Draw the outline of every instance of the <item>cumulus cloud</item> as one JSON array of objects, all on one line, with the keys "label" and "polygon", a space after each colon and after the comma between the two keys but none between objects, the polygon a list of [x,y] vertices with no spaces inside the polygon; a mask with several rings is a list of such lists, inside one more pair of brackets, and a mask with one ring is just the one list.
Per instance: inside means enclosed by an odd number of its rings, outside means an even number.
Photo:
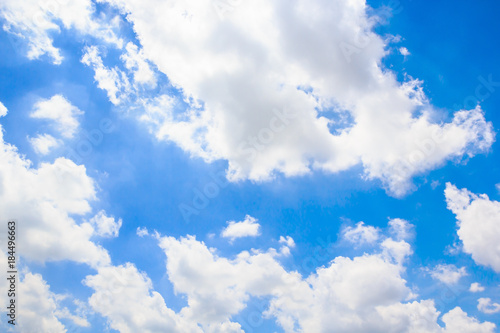
[{"label": "cumulus cloud", "polygon": [[163,297],[157,292],[153,290],[152,282],[145,274],[140,272],[132,263],[125,265],[103,267],[99,269],[97,275],[89,276],[85,279],[84,284],[93,289],[95,293],[89,298],[89,303],[94,310],[109,319],[110,327],[123,333],[134,332],[193,332],[202,333],[197,325],[189,323],[166,306]]},{"label": "cumulus cloud", "polygon": [[130,42],[126,46],[126,52],[120,57],[124,62],[127,69],[133,73],[134,82],[139,84],[143,84],[148,85],[153,88],[156,87],[156,77],[154,72],[151,68],[144,55],[143,50],[138,48],[138,46]]},{"label": "cumulus cloud", "polygon": [[379,231],[377,228],[370,226],[365,226],[364,222],[358,222],[354,228],[349,226],[343,229],[342,233],[342,237],[352,243],[356,244],[361,245],[365,243],[369,243],[370,244],[376,242],[379,238]]},{"label": "cumulus cloud", "polygon": [[57,147],[60,145],[60,141],[55,138],[49,134],[40,134],[35,137],[29,138],[28,139],[34,150],[37,154],[43,155],[47,155],[52,149]]},{"label": "cumulus cloud", "polygon": [[34,105],[34,109],[30,116],[34,118],[43,119],[52,121],[56,130],[65,138],[72,138],[76,132],[79,126],[79,122],[78,117],[83,115],[83,111],[74,106],[65,98],[61,95],[55,95],[49,99],[43,99],[39,101]]},{"label": "cumulus cloud", "polygon": [[119,229],[121,228],[122,224],[122,218],[116,221],[114,217],[110,217],[106,216],[106,214],[104,210],[99,211],[94,217],[89,220],[89,223],[94,227],[95,233],[98,236],[110,238],[114,237],[118,237],[119,233]]},{"label": "cumulus cloud", "polygon": [[441,264],[428,271],[433,278],[449,285],[458,283],[461,278],[467,275],[466,268],[464,267],[459,268],[454,265],[450,264]]},{"label": "cumulus cloud", "polygon": [[482,292],[486,289],[479,283],[476,282],[472,283],[469,289],[470,292],[474,292],[474,293],[478,292]]},{"label": "cumulus cloud", "polygon": [[478,310],[482,312],[487,314],[491,314],[500,313],[500,304],[496,303],[492,303],[492,300],[489,298],[482,298],[478,299],[478,307],[477,305]]},{"label": "cumulus cloud", "polygon": [[456,215],[458,228],[457,233],[463,244],[463,251],[471,255],[476,263],[493,268],[496,272],[500,272],[500,246],[498,240],[500,237],[500,202],[491,200],[486,194],[478,195],[472,193],[466,189],[459,189],[450,183],[447,182],[445,192],[447,207]]},{"label": "cumulus cloud", "polygon": [[109,263],[110,259],[106,250],[90,241],[93,231],[92,225],[86,223],[78,223],[74,220],[92,211],[90,203],[97,198],[94,180],[87,175],[85,167],[64,158],[58,158],[51,163],[42,163],[35,169],[29,160],[24,159],[17,151],[16,147],[4,142],[1,127],[0,130],[0,219],[5,221],[13,218],[18,220],[21,225],[19,229],[20,239],[24,240],[21,250],[21,255],[27,259],[41,262],[55,260],[70,260],[95,266]]},{"label": "cumulus cloud", "polygon": [[[418,81],[399,83],[394,74],[380,65],[388,42],[372,31],[378,19],[367,15],[368,7],[363,0],[307,1],[302,0],[269,2],[262,0],[239,4],[221,18],[213,3],[208,1],[174,1],[147,6],[143,1],[106,0],[126,14],[143,46],[142,53],[181,90],[191,106],[180,120],[173,120],[172,109],[158,104],[166,99],[154,99],[144,104],[145,114],[150,115],[149,107],[164,115],[151,118],[151,127],[158,138],[173,141],[193,155],[209,160],[223,159],[228,161],[227,177],[231,180],[251,179],[261,181],[271,179],[278,173],[288,176],[301,175],[316,170],[339,172],[362,164],[367,179],[379,179],[393,196],[402,196],[413,188],[411,178],[450,161],[488,150],[494,139],[491,123],[485,121],[482,109],[457,110],[449,123],[436,123],[433,116],[437,111],[427,100]],[[184,131],[183,135],[174,134],[181,126]]]},{"label": "cumulus cloud", "polygon": [[255,218],[251,217],[250,215],[246,215],[244,220],[240,222],[228,221],[228,225],[221,233],[221,237],[228,238],[232,241],[238,238],[247,237],[255,237],[260,235],[260,225]]},{"label": "cumulus cloud", "polygon": [[12,34],[10,38],[14,40],[13,46],[18,49],[26,43],[28,48],[27,55],[29,59],[37,59],[44,55],[49,56],[54,64],[61,64],[63,57],[59,49],[54,46],[51,35],[60,32],[62,28],[68,29],[74,29],[83,34],[89,34],[121,48],[122,41],[116,37],[113,31],[117,24],[111,20],[107,22],[102,21],[95,17],[95,6],[92,1],[86,0],[62,1],[62,0],[42,2],[35,0],[22,1],[6,0],[0,3],[0,16],[4,21],[3,29]]}]

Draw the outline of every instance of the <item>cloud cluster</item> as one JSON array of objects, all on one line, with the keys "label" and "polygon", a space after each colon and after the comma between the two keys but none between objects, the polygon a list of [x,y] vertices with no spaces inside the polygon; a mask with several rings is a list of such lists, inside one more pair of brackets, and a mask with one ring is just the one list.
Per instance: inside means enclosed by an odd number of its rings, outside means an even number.
[{"label": "cloud cluster", "polygon": [[447,182],[445,192],[447,206],[456,216],[458,228],[457,233],[463,244],[463,251],[471,255],[476,263],[493,268],[496,272],[500,272],[500,246],[498,241],[500,238],[500,202],[491,200],[484,194],[478,195],[474,194],[466,189],[459,189],[454,185]]},{"label": "cloud cluster", "polygon": [[[176,294],[186,296],[187,305],[177,313],[168,309],[163,298],[152,289],[151,280],[131,264],[101,268],[96,275],[88,276],[85,283],[96,291],[90,300],[93,309],[107,317],[112,328],[125,332],[133,331],[136,326],[148,332],[160,327],[177,332],[221,332],[244,333],[244,327],[233,319],[256,299],[268,299],[261,315],[272,319],[287,332],[381,332],[472,333],[480,332],[493,333],[496,325],[486,322],[482,323],[467,315],[459,306],[440,317],[432,300],[413,300],[416,296],[408,286],[404,277],[406,260],[400,258],[403,252],[408,256],[411,252],[410,245],[381,234],[382,240],[374,246],[373,252],[351,258],[338,256],[306,277],[295,271],[287,271],[280,262],[280,256],[275,249],[244,251],[231,258],[220,256],[217,249],[210,248],[192,236],[177,238],[155,234],[160,246],[165,252],[167,273]],[[283,237],[280,242],[292,245],[292,240]],[[396,243],[404,246],[394,247],[390,243]]]},{"label": "cloud cluster", "polygon": [[[363,0],[265,1],[241,2],[222,17],[212,1],[171,1],[167,2],[127,0],[106,0],[120,9],[132,24],[144,49],[137,52],[154,63],[184,95],[191,107],[180,121],[173,118],[171,105],[161,105],[154,110],[163,117],[147,117],[158,138],[173,141],[193,155],[209,160],[222,159],[229,161],[228,178],[235,181],[240,179],[267,180],[279,173],[289,176],[301,175],[317,169],[335,173],[362,164],[367,179],[379,179],[392,195],[401,196],[412,189],[411,178],[449,161],[488,150],[494,139],[493,127],[485,120],[481,109],[457,110],[450,123],[439,123],[434,120],[437,111],[427,100],[417,80],[398,83],[393,73],[382,67],[381,60],[387,53],[385,47],[388,42],[372,31],[378,19],[367,14],[369,8]],[[157,104],[153,101],[144,104],[147,116]],[[349,45],[356,46],[356,52],[344,52]],[[182,127],[183,135],[176,133]]]},{"label": "cloud cluster", "polygon": [[221,236],[225,238],[229,238],[232,242],[233,241],[238,238],[247,237],[255,237],[260,235],[260,225],[255,218],[248,215],[246,215],[244,220],[239,222],[232,221],[228,221],[228,226],[221,231]]}]

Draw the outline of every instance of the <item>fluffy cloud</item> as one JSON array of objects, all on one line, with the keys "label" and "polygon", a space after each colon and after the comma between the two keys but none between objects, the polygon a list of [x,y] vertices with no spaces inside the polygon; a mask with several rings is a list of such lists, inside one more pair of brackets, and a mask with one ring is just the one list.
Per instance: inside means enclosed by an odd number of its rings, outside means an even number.
[{"label": "fluffy cloud", "polygon": [[120,266],[111,266],[100,268],[97,275],[86,277],[84,283],[95,291],[89,300],[91,307],[97,312],[108,318],[112,328],[122,333],[135,332],[198,332],[202,332],[197,325],[188,323],[180,316],[167,307],[161,295],[152,290],[152,282],[146,275],[138,271],[136,267],[130,264]]},{"label": "fluffy cloud", "polygon": [[476,283],[472,283],[469,289],[470,292],[482,292],[486,289],[479,283],[475,282]]},{"label": "fluffy cloud", "polygon": [[49,120],[53,122],[56,129],[64,138],[72,138],[76,132],[79,126],[79,122],[78,117],[82,115],[83,111],[74,106],[66,99],[61,95],[55,95],[49,99],[39,101],[34,105],[34,109],[30,116],[34,118]]},{"label": "fluffy cloud", "polygon": [[365,226],[363,222],[358,222],[355,227],[347,227],[343,229],[342,234],[343,238],[344,238],[352,243],[360,245],[366,243],[372,243],[376,242],[379,238],[379,230],[371,226]]},{"label": "fluffy cloud", "polygon": [[55,138],[49,134],[40,134],[35,137],[31,138],[29,138],[29,141],[36,153],[42,155],[46,155],[54,148],[60,145],[60,141]]},{"label": "fluffy cloud", "polygon": [[[433,120],[437,111],[429,104],[417,80],[400,84],[391,72],[380,66],[387,42],[372,31],[377,18],[367,16],[368,7],[363,0],[265,1],[261,0],[228,5],[232,9],[222,16],[213,1],[171,1],[164,3],[153,0],[146,5],[143,1],[106,0],[126,14],[143,46],[144,57],[152,61],[185,96],[192,106],[181,119],[175,119],[168,105],[159,107],[157,98],[144,106],[165,115],[150,120],[157,137],[175,142],[192,154],[209,160],[224,159],[229,162],[228,178],[232,180],[248,179],[267,180],[279,173],[289,176],[300,175],[316,170],[338,172],[362,164],[367,179],[380,179],[391,194],[399,197],[412,189],[411,177],[440,166],[448,160],[488,150],[494,139],[491,123],[486,122],[481,109],[457,110],[450,123],[438,123]],[[182,126],[185,134],[179,135],[174,131]]]},{"label": "fluffy cloud", "polygon": [[238,238],[247,237],[255,237],[260,235],[260,225],[255,218],[248,215],[246,215],[244,220],[240,222],[230,221],[228,222],[228,226],[221,232],[221,236],[225,238],[229,238],[232,242],[233,241]]},{"label": "fluffy cloud", "polygon": [[454,265],[448,264],[443,264],[445,265],[440,264],[435,267],[429,271],[431,276],[436,279],[446,284],[456,284],[463,277],[467,275],[465,267],[458,268]]},{"label": "fluffy cloud", "polygon": [[93,2],[88,0],[76,0],[72,1],[56,0],[42,2],[35,0],[22,1],[6,0],[0,3],[0,16],[4,21],[3,29],[16,36],[11,38],[13,42],[13,47],[18,48],[22,47],[25,41],[28,45],[27,55],[29,59],[36,59],[46,54],[51,58],[54,64],[60,64],[63,59],[59,49],[54,46],[51,35],[62,30],[61,28],[70,29],[75,28],[79,33],[92,35],[120,47],[123,42],[115,36],[113,29],[117,22],[102,22],[94,17],[95,10]]},{"label": "fluffy cloud", "polygon": [[463,251],[471,255],[475,262],[482,265],[492,267],[496,272],[500,272],[500,245],[498,241],[500,238],[500,203],[489,199],[486,194],[476,195],[465,189],[459,189],[453,185],[447,182],[445,192],[448,209],[456,215],[458,228],[458,235],[463,244]]},{"label": "fluffy cloud", "polygon": [[492,300],[489,298],[481,298],[479,299],[478,300],[478,307],[477,305],[478,310],[487,314],[491,314],[500,313],[500,304],[496,303],[492,303]]},{"label": "fluffy cloud", "polygon": [[[431,333],[458,332],[451,318],[458,318],[464,326],[462,332],[493,332],[495,325],[488,323],[481,323],[465,314],[459,307],[442,317],[445,329],[438,324],[439,314],[431,300],[404,302],[414,296],[403,277],[405,260],[400,258],[402,252],[407,256],[411,251],[408,243],[387,238],[375,252],[352,258],[336,257],[327,265],[319,268],[309,276],[304,278],[296,272],[287,272],[278,261],[277,253],[273,248],[266,252],[255,250],[251,253],[244,251],[232,259],[217,256],[217,249],[209,248],[203,243],[190,236],[185,238],[159,237],[160,246],[165,252],[167,259],[167,272],[176,292],[187,296],[187,306],[180,312],[189,320],[199,323],[206,330],[221,323],[225,323],[246,307],[251,297],[270,297],[269,305],[263,315],[274,317],[277,323],[287,332],[427,332]],[[386,245],[392,242],[401,246]],[[238,329],[230,332],[243,332]],[[400,250],[387,251],[396,248]]]},{"label": "fluffy cloud", "polygon": [[120,229],[122,225],[122,221],[120,218],[117,222],[114,217],[107,217],[105,211],[102,210],[96,214],[93,218],[88,221],[93,226],[95,230],[95,234],[102,237],[107,237],[109,238],[114,237],[118,237],[119,233],[119,229]]},{"label": "fluffy cloud", "polygon": [[129,42],[126,46],[126,52],[121,57],[125,64],[125,66],[128,70],[133,72],[133,77],[135,82],[139,84],[145,84],[151,86],[152,88],[156,87],[156,77],[154,72],[151,68],[146,59],[144,55],[143,50],[139,49],[135,44]]},{"label": "fluffy cloud", "polygon": [[446,328],[445,332],[450,333],[458,332],[469,333],[491,333],[495,332],[496,325],[490,322],[480,323],[477,319],[468,317],[466,313],[458,307],[455,308],[443,316],[442,320],[445,324]]},{"label": "fluffy cloud", "polygon": [[406,220],[395,218],[397,219],[391,219],[388,223],[388,227],[389,225],[390,232],[396,239],[401,240],[407,240],[411,239],[414,235],[414,226],[407,221]]},{"label": "fluffy cloud", "polygon": [[91,212],[90,202],[96,199],[96,191],[93,179],[87,176],[85,167],[76,165],[71,161],[61,157],[50,163],[41,163],[36,169],[32,166],[30,161],[23,158],[17,151],[15,147],[4,142],[2,130],[0,130],[0,220],[16,219],[20,225],[19,230],[20,238],[24,240],[21,253],[26,259],[44,262],[48,260],[71,260],[95,266],[109,263],[110,259],[106,250],[90,241],[94,231],[91,225],[87,223],[78,224],[74,219]]}]

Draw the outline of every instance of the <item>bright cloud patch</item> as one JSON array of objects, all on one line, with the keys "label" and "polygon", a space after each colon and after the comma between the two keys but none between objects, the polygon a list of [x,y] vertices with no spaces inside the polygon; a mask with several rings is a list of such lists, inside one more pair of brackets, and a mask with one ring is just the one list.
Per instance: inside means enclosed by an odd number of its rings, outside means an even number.
[{"label": "bright cloud patch", "polygon": [[430,270],[430,274],[433,278],[438,280],[446,284],[454,284],[458,283],[461,278],[467,275],[465,267],[458,268],[454,265],[437,265],[434,269]]},{"label": "bright cloud patch", "polygon": [[344,238],[349,241],[355,244],[372,243],[376,242],[379,237],[379,231],[375,228],[371,226],[365,226],[363,221],[356,224],[356,227],[346,227],[342,232]]},{"label": "bright cloud patch", "polygon": [[52,163],[42,163],[37,168],[33,168],[30,161],[20,156],[15,147],[4,142],[1,129],[0,132],[0,207],[0,219],[6,221],[15,216],[22,224],[19,237],[24,240],[21,253],[26,259],[39,261],[68,260],[84,263],[94,266],[109,263],[109,257],[107,251],[90,241],[93,231],[92,225],[85,223],[77,224],[75,219],[91,211],[90,202],[96,199],[96,192],[94,180],[87,176],[85,167],[76,165],[71,161],[64,158],[58,158]]},{"label": "bright cloud patch", "polygon": [[479,283],[475,282],[471,284],[469,291],[472,292],[482,292],[486,289]]},{"label": "bright cloud patch", "polygon": [[114,217],[107,217],[105,211],[101,211],[91,219],[90,218],[89,223],[94,227],[96,235],[103,237],[118,237],[119,233],[119,230],[122,225],[122,221],[120,218],[117,222]]},{"label": "bright cloud patch", "polygon": [[489,298],[480,298],[478,301],[478,310],[482,312],[487,314],[491,314],[500,313],[500,304],[496,303],[493,303],[491,299]]},{"label": "bright cloud patch", "polygon": [[28,139],[36,153],[42,155],[47,155],[54,148],[60,145],[60,142],[55,138],[49,134],[40,134],[35,137],[31,138]]},{"label": "bright cloud patch", "polygon": [[[162,117],[157,117],[150,123],[158,138],[176,142],[192,154],[209,160],[224,159],[229,162],[228,178],[232,180],[248,179],[267,180],[279,173],[289,176],[306,174],[313,170],[337,172],[363,164],[366,178],[381,180],[390,193],[400,197],[412,189],[411,177],[433,169],[451,159],[455,160],[488,150],[494,139],[492,125],[485,120],[481,109],[458,110],[449,123],[434,122],[433,116],[437,111],[427,100],[418,81],[397,82],[394,74],[378,65],[385,54],[386,41],[372,31],[377,18],[368,17],[365,1],[284,1],[270,2],[261,0],[239,4],[222,16],[211,1],[173,1],[148,5],[141,1],[107,0],[127,14],[143,46],[143,55],[157,66],[175,86],[181,88],[193,109],[187,111],[185,119],[173,121],[183,127],[184,135],[180,136],[167,129],[174,127],[170,107],[161,108]],[[156,103],[145,103],[146,115]],[[346,114],[352,121],[341,121]],[[125,58],[131,59],[130,49]]]},{"label": "bright cloud patch", "polygon": [[[184,238],[164,237],[157,235],[160,247],[165,251],[167,273],[176,293],[187,296],[187,305],[177,313],[167,308],[162,297],[152,289],[151,280],[130,264],[100,268],[97,275],[86,277],[85,284],[96,291],[89,300],[92,307],[108,319],[112,328],[125,332],[132,332],[137,329],[148,332],[158,329],[187,332],[244,332],[244,326],[231,320],[249,305],[251,298],[260,297],[270,298],[262,315],[273,318],[285,332],[353,332],[380,333],[384,332],[469,333],[483,332],[494,333],[495,325],[487,322],[483,323],[469,316],[458,307],[441,317],[432,300],[424,300],[409,302],[404,300],[414,296],[403,277],[405,270],[404,261],[398,262],[382,245],[372,253],[350,258],[341,256],[333,258],[328,265],[319,268],[307,277],[303,277],[297,272],[284,269],[275,250],[242,252],[231,259],[218,255],[216,250],[190,236]],[[292,244],[283,237],[282,243]],[[397,241],[386,237],[386,241]]]},{"label": "bright cloud patch", "polygon": [[44,119],[52,121],[57,131],[65,138],[72,138],[75,134],[79,126],[79,122],[78,117],[84,113],[73,105],[65,98],[61,95],[55,95],[49,99],[37,102],[34,106],[34,110],[31,114],[31,117],[40,119]]},{"label": "bright cloud patch", "polygon": [[500,272],[500,244],[498,241],[500,238],[500,203],[489,199],[486,194],[476,195],[465,189],[459,189],[453,185],[447,182],[445,193],[448,208],[456,215],[458,228],[457,233],[463,244],[463,251],[471,255],[475,262],[479,264],[491,267],[497,272]]},{"label": "bright cloud patch", "polygon": [[252,216],[246,215],[244,221],[239,222],[231,221],[228,222],[228,226],[222,231],[221,236],[225,238],[229,238],[232,242],[233,241],[238,238],[247,237],[255,237],[260,235],[260,225],[255,218],[251,217]]}]

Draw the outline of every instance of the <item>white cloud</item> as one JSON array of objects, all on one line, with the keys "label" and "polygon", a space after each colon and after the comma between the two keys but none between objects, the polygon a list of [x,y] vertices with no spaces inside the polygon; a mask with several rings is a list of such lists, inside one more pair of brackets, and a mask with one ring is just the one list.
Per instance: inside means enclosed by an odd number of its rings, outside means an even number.
[{"label": "white cloud", "polygon": [[456,215],[458,228],[457,233],[463,244],[463,251],[471,255],[475,262],[482,265],[492,267],[496,272],[500,272],[500,246],[498,241],[500,236],[500,202],[491,200],[484,194],[480,195],[476,195],[465,189],[459,189],[453,185],[447,182],[445,192],[448,209]]},{"label": "white cloud", "polygon": [[489,298],[482,298],[478,299],[478,307],[477,305],[478,310],[482,312],[487,314],[491,314],[500,313],[500,304],[496,303],[492,303],[492,300]]},{"label": "white cloud", "polygon": [[43,99],[39,101],[34,105],[34,109],[30,116],[34,118],[50,120],[54,122],[55,127],[64,138],[73,138],[79,126],[79,122],[78,117],[83,115],[83,111],[74,106],[66,99],[61,95],[55,95],[49,99]]},{"label": "white cloud", "polygon": [[114,237],[118,237],[119,233],[119,229],[121,228],[122,224],[122,218],[115,222],[115,218],[106,216],[106,212],[102,210],[96,214],[93,218],[88,221],[94,228],[96,235],[103,237],[111,238]]},{"label": "white cloud", "polygon": [[458,268],[454,265],[450,264],[440,264],[435,267],[431,270],[429,270],[430,275],[434,278],[446,284],[456,284],[462,277],[467,276],[467,273],[465,267]]},{"label": "white cloud", "polygon": [[8,110],[1,101],[0,104],[0,117],[3,117],[7,115]]},{"label": "white cloud", "polygon": [[19,293],[18,300],[21,304],[22,317],[20,315],[17,323],[21,332],[45,332],[49,333],[66,332],[64,325],[59,320],[65,318],[72,321],[78,326],[87,327],[90,325],[86,319],[77,316],[71,313],[67,308],[63,307],[59,304],[61,300],[68,296],[57,294],[50,291],[50,287],[43,279],[41,275],[37,274],[27,273],[19,284]]},{"label": "white cloud", "polygon": [[403,55],[405,57],[411,54],[406,47],[401,47],[398,49],[402,56]]},{"label": "white cloud", "polygon": [[479,283],[475,282],[471,284],[469,291],[472,292],[476,293],[477,292],[482,292],[486,289]]},{"label": "white cloud", "polygon": [[125,62],[125,66],[128,70],[133,72],[133,77],[135,82],[140,84],[144,84],[148,85],[153,88],[156,87],[156,77],[154,72],[146,60],[142,49],[140,49],[133,43],[129,42],[126,46],[126,52],[120,58]]},{"label": "white cloud", "polygon": [[442,321],[446,324],[446,328],[443,332],[449,333],[453,333],[457,332],[464,333],[494,333],[495,331],[496,325],[492,323],[488,322],[480,323],[477,319],[468,317],[464,311],[458,307],[457,307],[452,310],[443,316]]},{"label": "white cloud", "polygon": [[130,92],[131,87],[128,78],[124,72],[115,67],[110,69],[105,66],[102,59],[99,54],[99,49],[95,46],[88,47],[85,47],[83,56],[81,62],[86,65],[93,68],[95,73],[94,78],[98,83],[98,87],[106,91],[109,99],[114,105],[118,105],[124,100]]},{"label": "white cloud", "polygon": [[47,155],[52,149],[57,147],[60,145],[60,141],[55,138],[49,134],[40,134],[35,137],[29,138],[28,139],[34,150],[37,154],[43,155]]},{"label": "white cloud", "polygon": [[[338,172],[362,164],[367,179],[380,179],[391,194],[400,197],[413,188],[411,178],[447,162],[488,150],[494,139],[491,123],[487,123],[480,108],[457,111],[450,123],[435,123],[433,115],[438,111],[427,101],[418,80],[400,84],[394,74],[379,65],[386,52],[386,41],[372,31],[375,20],[368,17],[366,2],[358,0],[272,2],[261,0],[240,4],[221,20],[211,1],[173,1],[148,5],[138,0],[107,0],[126,14],[143,46],[143,54],[181,90],[192,105],[181,120],[173,120],[172,108],[158,106],[162,100],[155,99],[143,105],[165,115],[152,119],[151,126],[158,138],[173,141],[193,155],[209,160],[224,159],[229,161],[228,178],[234,181],[244,179],[267,180],[279,173],[289,176],[300,175],[316,170]],[[184,135],[171,134],[170,128],[181,129]],[[325,110],[336,115],[331,118]],[[352,53],[346,53],[346,45]]]},{"label": "white cloud", "polygon": [[166,306],[164,300],[160,294],[154,290],[151,280],[143,273],[139,272],[135,266],[131,264],[103,267],[98,270],[98,274],[86,277],[84,284],[94,289],[94,294],[89,298],[89,303],[94,310],[109,319],[110,327],[123,333],[134,332],[203,332],[194,324],[190,324]]},{"label": "white cloud", "polygon": [[233,241],[238,238],[247,237],[255,237],[260,235],[260,225],[255,218],[251,217],[250,215],[246,215],[244,221],[238,222],[232,221],[228,221],[228,226],[221,232],[221,236],[225,238],[229,238],[232,242]]},{"label": "white cloud", "polygon": [[414,235],[414,226],[407,221],[406,220],[395,218],[397,219],[391,219],[388,223],[390,231],[390,233],[394,235],[396,239],[401,240],[407,240],[411,239]]},{"label": "white cloud", "polygon": [[37,168],[33,168],[30,161],[22,158],[15,147],[4,142],[1,128],[0,131],[0,220],[17,219],[21,225],[19,229],[19,237],[24,240],[23,245],[20,249],[22,255],[28,260],[34,260],[42,262],[56,260],[70,260],[95,266],[109,263],[110,259],[107,252],[101,247],[90,241],[94,229],[87,223],[76,224],[75,219],[91,211],[90,202],[96,199],[96,192],[94,180],[87,176],[85,167],[76,165],[71,161],[64,158],[57,158],[53,163],[41,163]]},{"label": "white cloud", "polygon": [[145,227],[143,228],[139,227],[136,229],[136,233],[139,237],[143,237],[149,235],[148,229]]},{"label": "white cloud", "polygon": [[355,228],[348,226],[342,230],[342,237],[352,243],[356,244],[361,245],[365,243],[371,244],[375,242],[379,239],[379,231],[377,228],[370,226],[365,226],[364,222],[358,222]]},{"label": "white cloud", "polygon": [[64,28],[68,30],[74,28],[80,33],[94,36],[121,48],[122,41],[116,37],[113,31],[117,26],[116,19],[109,22],[100,21],[103,17],[95,17],[95,6],[92,1],[84,0],[62,1],[63,0],[41,2],[36,0],[19,1],[11,0],[5,0],[0,3],[0,16],[4,21],[3,29],[16,37],[9,36],[17,43],[13,47],[19,48],[26,42],[28,47],[27,55],[29,59],[37,59],[46,54],[51,58],[54,64],[60,64],[63,59],[60,50],[53,45],[52,35],[59,32]]},{"label": "white cloud", "polygon": [[[455,333],[492,332],[495,326],[490,323],[480,323],[457,308],[442,317],[447,328],[440,327],[438,323],[439,314],[432,299],[405,303],[413,294],[402,275],[404,271],[404,260],[399,261],[382,247],[381,251],[352,258],[336,257],[328,264],[319,268],[308,277],[303,278],[296,272],[287,272],[277,260],[276,252],[272,249],[266,252],[255,251],[251,254],[245,251],[230,259],[218,256],[216,249],[209,248],[203,243],[190,236],[186,238],[160,237],[159,242],[167,257],[167,273],[176,293],[186,295],[188,305],[180,311],[186,319],[199,323],[205,329],[229,320],[245,308],[251,297],[270,297],[269,307],[263,312],[268,318],[272,316],[285,332],[368,332],[372,333],[403,332]],[[452,319],[458,319],[464,327],[462,331],[456,329]],[[397,242],[387,237],[386,241]],[[237,329],[233,332],[243,332]]]}]

